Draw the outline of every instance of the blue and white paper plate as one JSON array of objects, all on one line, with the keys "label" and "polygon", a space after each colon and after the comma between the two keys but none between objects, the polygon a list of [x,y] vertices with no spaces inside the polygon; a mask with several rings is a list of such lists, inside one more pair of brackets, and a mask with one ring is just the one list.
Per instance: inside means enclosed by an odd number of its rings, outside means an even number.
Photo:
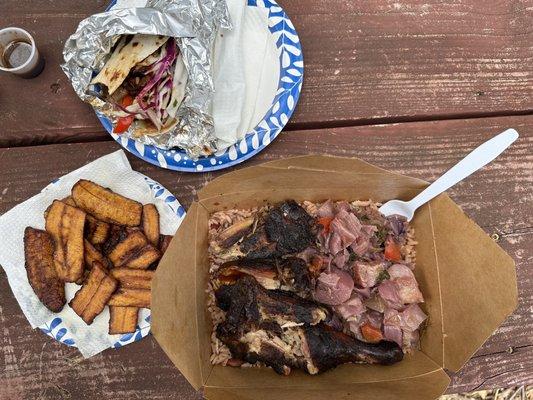
[{"label": "blue and white paper plate", "polygon": [[[279,65],[280,71],[278,89],[269,109],[258,125],[241,140],[227,149],[208,157],[202,157],[197,160],[191,160],[182,149],[164,150],[154,146],[146,145],[132,139],[113,134],[111,121],[102,115],[97,114],[103,126],[118,143],[132,154],[148,162],[160,167],[173,170],[187,172],[201,172],[212,171],[227,168],[247,160],[268,146],[279,134],[287,123],[297,104],[302,87],[304,67],[302,50],[298,35],[292,22],[282,8],[274,0],[248,0],[248,5],[269,9],[269,29],[279,51]],[[115,4],[114,0],[110,6]]]},{"label": "blue and white paper plate", "polygon": [[[140,340],[149,334],[151,325],[151,310],[143,308],[139,310],[138,323],[135,332],[121,335],[111,347],[115,348],[119,348],[123,346]],[[155,199],[163,200],[168,207],[177,215],[181,224],[186,214],[185,210],[171,192],[155,181],[137,172],[138,174],[142,175],[149,187]],[[63,322],[62,318],[58,317],[54,317],[49,321],[39,327],[44,333],[61,343],[72,347],[76,347],[75,340],[67,327]],[[59,182],[59,179],[52,182],[55,183]]]}]

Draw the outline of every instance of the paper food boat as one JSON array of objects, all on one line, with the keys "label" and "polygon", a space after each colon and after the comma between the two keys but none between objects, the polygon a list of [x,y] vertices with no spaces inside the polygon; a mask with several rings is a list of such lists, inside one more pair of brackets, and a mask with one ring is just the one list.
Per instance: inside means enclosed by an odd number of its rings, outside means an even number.
[{"label": "paper food boat", "polygon": [[248,208],[290,199],[315,201],[371,199],[382,202],[391,199],[410,199],[427,186],[427,182],[387,171],[357,159],[317,156],[305,156],[271,162],[229,173],[207,184],[198,194],[198,201],[193,203],[157,270],[152,289],[153,334],[165,352],[194,388],[203,390],[208,400],[223,399],[296,399],[300,400],[321,399],[433,399],[444,392],[450,380],[443,368],[456,372],[517,306],[517,291],[514,261],[446,195],[441,195],[419,209],[413,221],[417,242],[417,265],[415,273],[425,298],[423,309],[429,316],[429,322],[421,337],[421,349],[393,366],[345,364],[321,375],[311,376],[295,370],[288,376],[280,376],[268,368],[235,368],[210,365],[210,349],[211,322],[206,307],[206,285],[208,266],[208,219],[211,212],[233,208]]}]

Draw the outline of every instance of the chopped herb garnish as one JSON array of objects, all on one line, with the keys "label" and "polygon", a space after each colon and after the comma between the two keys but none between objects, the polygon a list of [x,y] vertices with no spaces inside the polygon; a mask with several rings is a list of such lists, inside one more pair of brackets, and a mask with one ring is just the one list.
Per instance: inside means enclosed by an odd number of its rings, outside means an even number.
[{"label": "chopped herb garnish", "polygon": [[377,239],[377,243],[379,247],[383,246],[384,243],[388,234],[388,230],[384,227],[379,227],[375,234]]},{"label": "chopped herb garnish", "polygon": [[377,278],[377,282],[378,284],[385,280],[390,279],[390,275],[389,275],[388,271],[384,270],[379,274]]},{"label": "chopped herb garnish", "polygon": [[357,255],[354,253],[350,253],[348,261],[350,263],[355,262],[353,261],[357,260]]}]

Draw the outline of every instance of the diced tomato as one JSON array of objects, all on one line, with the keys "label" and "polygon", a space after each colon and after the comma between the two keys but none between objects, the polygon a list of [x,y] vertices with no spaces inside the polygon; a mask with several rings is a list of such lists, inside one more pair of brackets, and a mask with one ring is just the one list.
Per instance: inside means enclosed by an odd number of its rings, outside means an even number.
[{"label": "diced tomato", "polygon": [[398,262],[402,260],[401,249],[400,245],[397,243],[390,236],[386,239],[385,246],[384,255],[386,259],[391,261]]},{"label": "diced tomato", "polygon": [[325,233],[329,233],[330,229],[330,225],[333,219],[332,217],[323,217],[318,219],[318,224],[322,225]]},{"label": "diced tomato", "polygon": [[122,98],[122,99],[121,103],[122,107],[127,107],[133,104],[134,99],[131,95],[127,94]]},{"label": "diced tomato", "polygon": [[128,116],[120,118],[117,122],[114,128],[113,132],[119,134],[124,132],[128,130],[134,119],[133,115],[129,116]]},{"label": "diced tomato", "polygon": [[376,343],[382,340],[383,336],[380,329],[373,326],[369,323],[367,322],[360,327],[363,338],[367,341],[372,343]]}]

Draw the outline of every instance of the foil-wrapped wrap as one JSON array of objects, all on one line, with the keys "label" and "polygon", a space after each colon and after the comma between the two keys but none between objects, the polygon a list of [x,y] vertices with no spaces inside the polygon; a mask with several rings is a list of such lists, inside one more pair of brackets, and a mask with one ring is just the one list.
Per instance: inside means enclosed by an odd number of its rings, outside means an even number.
[{"label": "foil-wrapped wrap", "polygon": [[[112,115],[113,105],[101,99],[100,95],[91,88],[91,80],[95,74],[102,69],[109,58],[113,47],[121,35],[136,34],[163,35],[176,38],[176,42],[181,51],[188,75],[184,99],[177,112],[178,124],[170,131],[160,134],[135,137],[136,140],[165,149],[178,147],[186,150],[192,159],[216,151],[213,121],[210,110],[214,89],[211,71],[213,42],[219,28],[231,29],[231,23],[225,0],[148,0],[145,7],[113,9],[109,11],[93,15],[81,21],[76,32],[66,41],[63,52],[65,62],[61,67],[70,80],[75,91],[82,100],[88,103],[98,112],[117,122]],[[132,136],[131,129],[123,135]]]}]

